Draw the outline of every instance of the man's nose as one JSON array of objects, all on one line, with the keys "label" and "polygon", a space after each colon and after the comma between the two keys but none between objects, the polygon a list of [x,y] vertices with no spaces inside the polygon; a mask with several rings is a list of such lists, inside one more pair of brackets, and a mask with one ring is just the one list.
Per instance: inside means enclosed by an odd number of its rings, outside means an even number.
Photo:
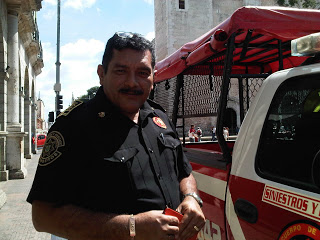
[{"label": "man's nose", "polygon": [[127,77],[126,84],[130,87],[134,87],[138,85],[138,80],[135,74],[135,73],[130,72]]}]

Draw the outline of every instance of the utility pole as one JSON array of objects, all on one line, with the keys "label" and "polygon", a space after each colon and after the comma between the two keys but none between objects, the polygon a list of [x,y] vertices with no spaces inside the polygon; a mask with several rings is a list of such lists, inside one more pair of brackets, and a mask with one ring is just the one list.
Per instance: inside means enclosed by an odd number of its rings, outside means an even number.
[{"label": "utility pole", "polygon": [[54,86],[54,91],[56,92],[55,105],[56,116],[57,118],[60,113],[60,109],[64,108],[63,107],[62,103],[63,103],[62,97],[60,94],[61,89],[60,76],[60,64],[61,66],[60,59],[60,0],[57,0],[57,52],[56,68],[56,82]]}]

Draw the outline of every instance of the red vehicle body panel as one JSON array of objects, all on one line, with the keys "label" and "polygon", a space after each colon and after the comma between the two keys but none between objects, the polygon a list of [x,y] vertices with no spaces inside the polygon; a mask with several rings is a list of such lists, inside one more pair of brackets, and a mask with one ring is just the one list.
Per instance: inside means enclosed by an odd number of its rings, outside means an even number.
[{"label": "red vehicle body panel", "polygon": [[[229,188],[232,193],[232,199],[245,199],[252,203],[256,206],[259,213],[259,217],[257,222],[253,224],[243,220],[239,217],[240,224],[242,229],[245,234],[246,239],[262,239],[271,240],[278,239],[281,233],[286,227],[288,223],[296,221],[298,218],[300,223],[304,222],[311,226],[310,224],[312,223],[309,218],[297,214],[297,213],[289,211],[285,209],[267,203],[261,200],[264,192],[265,184],[261,182],[252,181],[244,178],[231,175],[229,182]],[[257,233],[261,233],[262,234],[257,236]],[[256,191],[252,191],[253,188]],[[318,237],[313,239],[319,239]]]},{"label": "red vehicle body panel", "polygon": [[[203,150],[207,150],[217,152],[222,152],[219,144],[217,143],[219,142],[201,142],[197,143],[186,143],[185,146],[187,148],[199,149]],[[230,149],[232,149],[234,145],[235,142],[233,141],[228,141],[227,144]]]},{"label": "red vehicle body panel", "polygon": [[[206,225],[202,231],[198,234],[198,239],[212,239],[212,235],[216,234],[220,236],[222,240],[228,239],[227,238],[225,227],[226,220],[225,213],[225,201],[199,190],[200,195],[203,200],[203,211],[205,214],[207,219],[210,221],[210,225]],[[227,183],[229,175],[231,165],[228,166],[226,170],[219,169],[211,167],[203,166],[203,165],[191,162],[192,167],[194,172],[200,173],[210,177],[218,179],[226,182]],[[220,230],[219,235],[217,229],[213,227],[211,223],[218,225]],[[211,228],[208,230],[208,226]],[[204,236],[207,235],[207,237]]]}]

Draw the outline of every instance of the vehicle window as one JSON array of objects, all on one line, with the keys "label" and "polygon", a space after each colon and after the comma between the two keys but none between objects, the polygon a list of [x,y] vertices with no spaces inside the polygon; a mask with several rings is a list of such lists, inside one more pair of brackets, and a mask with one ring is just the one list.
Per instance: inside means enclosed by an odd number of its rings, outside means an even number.
[{"label": "vehicle window", "polygon": [[312,162],[320,148],[320,76],[310,76],[308,77],[301,77],[288,80],[281,85],[275,95],[269,110],[262,133],[259,144],[256,161],[256,169],[259,175],[265,178],[271,179],[278,182],[316,192],[320,190],[313,182],[312,177]]},{"label": "vehicle window", "polygon": [[38,138],[40,140],[45,139],[45,136],[43,135],[39,135]]}]

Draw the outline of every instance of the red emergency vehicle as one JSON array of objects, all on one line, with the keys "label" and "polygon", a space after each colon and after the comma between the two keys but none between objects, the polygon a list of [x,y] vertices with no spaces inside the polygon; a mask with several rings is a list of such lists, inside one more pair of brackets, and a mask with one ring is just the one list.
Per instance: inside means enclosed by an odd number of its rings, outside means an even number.
[{"label": "red emergency vehicle", "polygon": [[[264,239],[269,240],[320,239],[320,72],[319,55],[315,52],[320,51],[320,35],[305,36],[320,31],[320,11],[275,7],[243,7],[234,12],[227,20],[197,39],[184,45],[170,56],[156,64],[154,100],[164,106],[183,138],[184,149],[193,166],[193,173],[197,181],[200,195],[204,202],[203,208],[206,218],[206,225],[198,235],[198,239],[214,240],[237,239],[257,240]],[[217,127],[216,131],[218,142],[187,143],[184,134],[189,127],[184,125],[187,118],[204,117],[217,115]],[[223,127],[227,126],[232,130],[232,121],[228,120],[228,108],[238,100],[236,121],[242,123],[236,141],[226,141],[223,136]],[[239,99],[232,99],[228,91],[234,91],[237,85]],[[294,42],[290,48],[293,39],[304,37]]]}]

